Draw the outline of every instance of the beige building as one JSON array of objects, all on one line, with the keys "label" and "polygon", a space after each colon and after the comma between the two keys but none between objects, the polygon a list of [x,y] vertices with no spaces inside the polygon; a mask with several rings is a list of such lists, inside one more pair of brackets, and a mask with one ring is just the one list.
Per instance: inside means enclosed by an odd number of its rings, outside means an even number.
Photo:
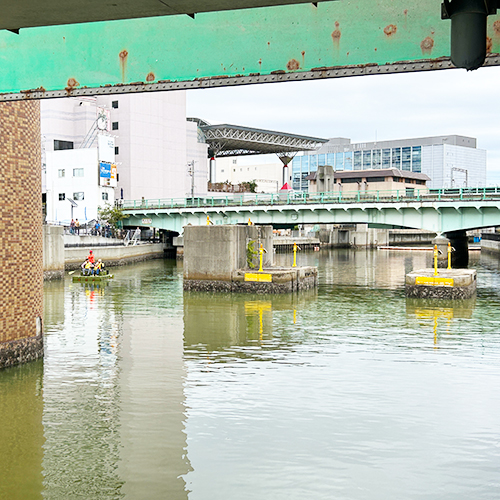
[{"label": "beige building", "polygon": [[374,193],[379,192],[380,195],[389,195],[412,196],[416,194],[427,194],[428,190],[426,184],[430,179],[427,175],[420,173],[395,169],[352,171],[347,171],[335,172],[331,166],[320,166],[317,171],[311,174],[306,178],[309,182],[309,192],[330,192],[346,194],[363,193]]}]

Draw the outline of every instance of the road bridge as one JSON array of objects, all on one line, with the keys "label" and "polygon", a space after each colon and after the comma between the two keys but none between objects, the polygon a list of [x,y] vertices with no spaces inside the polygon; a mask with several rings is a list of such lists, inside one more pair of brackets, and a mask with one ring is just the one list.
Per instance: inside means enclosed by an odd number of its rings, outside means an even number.
[{"label": "road bridge", "polygon": [[269,224],[280,227],[301,224],[333,224],[366,223],[374,227],[397,227],[423,229],[441,234],[500,225],[500,188],[480,188],[476,189],[458,189],[451,193],[439,190],[432,193],[422,190],[422,194],[417,190],[409,197],[405,193],[376,191],[345,195],[341,193],[322,193],[250,194],[196,198],[123,201],[124,212],[128,215],[127,225],[147,226],[182,233],[184,226],[207,224],[207,215],[213,224],[245,224],[249,219],[256,224]]}]

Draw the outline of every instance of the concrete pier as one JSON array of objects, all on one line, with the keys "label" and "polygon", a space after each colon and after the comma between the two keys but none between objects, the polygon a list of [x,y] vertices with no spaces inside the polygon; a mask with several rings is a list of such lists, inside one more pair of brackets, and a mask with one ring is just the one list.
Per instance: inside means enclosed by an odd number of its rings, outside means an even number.
[{"label": "concrete pier", "polygon": [[405,286],[405,290],[406,296],[410,298],[429,299],[445,299],[449,300],[468,299],[474,296],[476,292],[477,282],[476,270],[464,269],[440,269],[437,276],[434,275],[434,269],[422,269],[410,272],[406,275]]},{"label": "concrete pier", "polygon": [[[287,293],[317,287],[317,269],[313,267],[273,267],[273,235],[271,226],[222,225],[224,226],[185,226],[184,231],[184,290],[194,291],[265,293]],[[259,251],[261,244],[266,251],[263,255],[263,266],[260,272]]]}]

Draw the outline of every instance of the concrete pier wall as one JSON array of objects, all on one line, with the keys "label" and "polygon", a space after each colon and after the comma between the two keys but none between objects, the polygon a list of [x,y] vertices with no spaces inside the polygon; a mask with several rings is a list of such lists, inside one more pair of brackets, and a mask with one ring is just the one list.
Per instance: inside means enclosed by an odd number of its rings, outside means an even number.
[{"label": "concrete pier wall", "polygon": [[258,268],[259,260],[258,250],[261,243],[267,251],[264,255],[263,264],[265,268],[273,265],[273,239],[272,226],[222,225],[224,226],[185,226],[184,231],[184,280],[206,280],[231,281],[233,273],[239,269],[248,268],[248,259],[252,262],[253,267]]},{"label": "concrete pier wall", "polygon": [[65,253],[64,240],[64,231],[63,227],[57,226],[53,226],[43,225],[43,266],[44,280],[59,279],[63,277],[64,273],[64,257]]}]

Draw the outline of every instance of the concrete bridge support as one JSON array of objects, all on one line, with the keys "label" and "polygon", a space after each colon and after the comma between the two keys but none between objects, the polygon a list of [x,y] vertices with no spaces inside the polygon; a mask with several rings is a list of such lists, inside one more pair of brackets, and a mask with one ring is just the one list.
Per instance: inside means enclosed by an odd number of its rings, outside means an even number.
[{"label": "concrete bridge support", "polygon": [[0,248],[0,257],[2,265],[0,276],[0,368],[6,367],[36,359],[43,355],[42,325],[43,305],[42,207],[41,192],[40,116],[39,101],[25,101],[0,103],[0,191],[1,195],[0,228],[1,241]]}]

